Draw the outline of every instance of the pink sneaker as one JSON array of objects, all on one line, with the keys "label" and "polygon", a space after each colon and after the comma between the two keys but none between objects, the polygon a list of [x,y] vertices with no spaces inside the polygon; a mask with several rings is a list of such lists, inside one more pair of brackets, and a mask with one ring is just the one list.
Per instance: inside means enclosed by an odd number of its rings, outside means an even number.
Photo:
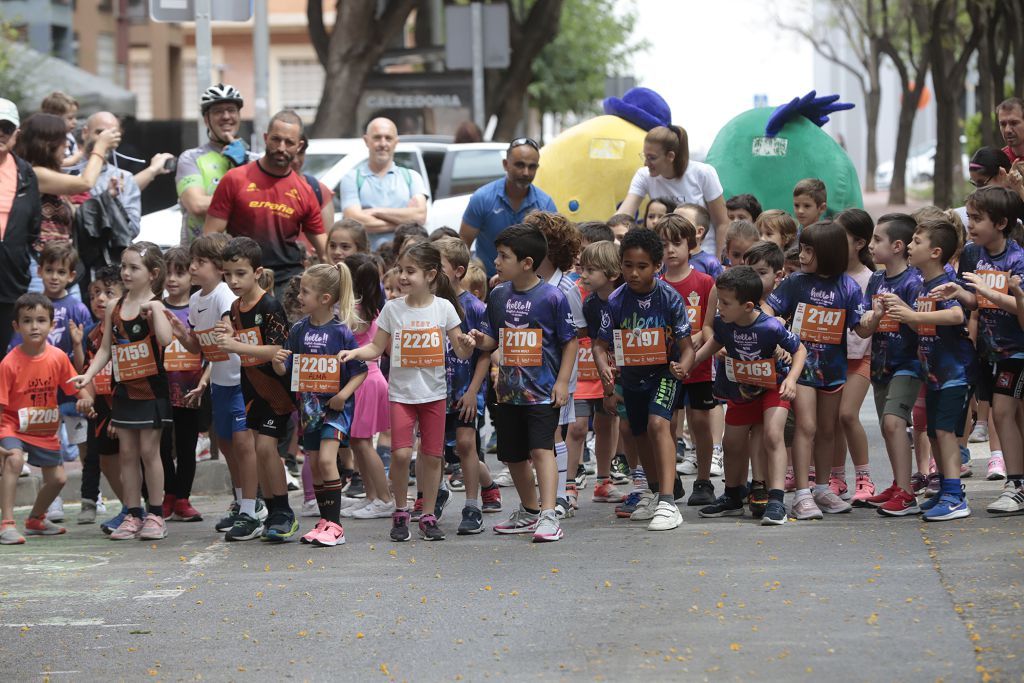
[{"label": "pink sneaker", "polygon": [[138,538],[139,534],[143,527],[143,520],[138,518],[131,514],[128,514],[117,528],[110,535],[110,540],[132,540]]},{"label": "pink sneaker", "polygon": [[609,478],[598,483],[594,488],[592,500],[595,502],[614,503],[621,503],[625,498],[625,494],[616,487]]},{"label": "pink sneaker", "polygon": [[850,499],[851,495],[848,489],[848,485],[844,478],[842,478],[832,475],[830,475],[828,486],[835,495],[845,501]]},{"label": "pink sneaker", "polygon": [[816,504],[812,496],[807,495],[795,499],[791,509],[791,514],[795,519],[800,520],[823,519],[823,514]]},{"label": "pink sneaker", "polygon": [[139,540],[160,540],[166,538],[167,534],[166,524],[163,518],[154,514],[148,514],[143,522],[139,536]]},{"label": "pink sneaker", "polygon": [[836,514],[849,512],[852,508],[850,504],[844,501],[833,493],[829,488],[821,492],[814,492],[812,495],[815,503],[822,512],[830,514]]},{"label": "pink sneaker", "polygon": [[787,492],[791,492],[795,490],[795,475],[794,471],[792,467],[787,467],[785,476],[784,489]]},{"label": "pink sneaker", "polygon": [[325,518],[320,518],[315,527],[306,534],[300,538],[300,542],[308,544],[313,544],[328,522]]},{"label": "pink sneaker", "polygon": [[852,497],[852,504],[856,507],[864,507],[869,506],[867,501],[875,495],[876,488],[869,476],[860,475],[856,477],[855,487],[855,491]]},{"label": "pink sneaker", "polygon": [[319,533],[312,541],[314,545],[326,547],[333,547],[337,545],[344,545],[346,541],[343,528],[342,526],[330,521],[322,520],[324,524]]},{"label": "pink sneaker", "polygon": [[989,458],[987,469],[987,480],[1001,480],[1006,478],[1006,471],[1004,459],[1001,455],[994,455]]}]

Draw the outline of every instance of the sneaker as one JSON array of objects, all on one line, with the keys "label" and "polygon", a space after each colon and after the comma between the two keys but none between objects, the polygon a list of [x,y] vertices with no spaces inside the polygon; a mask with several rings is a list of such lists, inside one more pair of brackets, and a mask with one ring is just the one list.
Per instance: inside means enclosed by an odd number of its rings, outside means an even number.
[{"label": "sneaker", "polygon": [[791,511],[792,516],[798,520],[823,519],[823,514],[816,504],[812,495],[806,495],[795,499],[794,500]]},{"label": "sneaker", "polygon": [[894,481],[891,486],[881,492],[866,499],[864,503],[869,506],[875,507],[879,507],[890,500],[896,492],[900,490],[895,481]]},{"label": "sneaker", "polygon": [[345,495],[351,498],[362,499],[366,495],[364,482],[360,474],[356,471],[353,475],[348,484],[344,490]]},{"label": "sneaker", "polygon": [[850,502],[855,507],[867,507],[866,500],[875,495],[875,485],[869,476],[857,475],[855,483],[855,491]]},{"label": "sneaker", "polygon": [[577,489],[583,489],[586,487],[588,480],[588,474],[584,465],[581,463],[578,467],[575,475],[574,480]]},{"label": "sneaker", "polygon": [[63,499],[58,495],[51,504],[45,514],[47,519],[53,522],[60,522],[64,521]]},{"label": "sneaker", "polygon": [[97,514],[97,506],[95,501],[85,499],[81,501],[81,508],[77,518],[77,523],[81,525],[86,524],[91,524],[95,523]]},{"label": "sneaker", "polygon": [[890,495],[889,500],[886,501],[877,508],[878,514],[885,516],[900,516],[915,515],[920,513],[920,509],[918,505],[916,496],[897,487]]},{"label": "sneaker", "polygon": [[394,502],[386,502],[376,499],[366,505],[356,510],[351,516],[357,519],[367,519],[390,518],[396,510],[396,506]]},{"label": "sneaker", "polygon": [[297,476],[287,467],[284,468],[287,489],[289,492],[301,490],[302,485]]},{"label": "sneaker", "polygon": [[987,423],[979,422],[974,425],[974,427],[968,438],[968,443],[983,443],[989,441],[989,432]]},{"label": "sneaker", "polygon": [[347,508],[364,505],[366,501],[366,498],[356,498],[342,495],[339,502],[339,510],[344,510]]},{"label": "sneaker", "polygon": [[653,517],[648,526],[648,531],[666,531],[674,529],[682,524],[683,518],[678,508],[675,504],[666,502],[659,502],[657,506]]},{"label": "sneaker", "polygon": [[721,445],[715,445],[713,449],[710,473],[711,477],[720,477],[724,476],[724,463],[723,465],[724,453]]},{"label": "sneaker", "polygon": [[451,493],[443,487],[438,490],[434,508],[434,517],[438,522],[442,517],[443,512],[450,502],[451,498]]},{"label": "sneaker", "polygon": [[496,454],[498,449],[497,446],[497,439],[496,430],[492,430],[491,434],[485,447],[486,453],[491,454]]},{"label": "sneaker", "polygon": [[520,505],[518,509],[514,511],[506,521],[498,524],[493,527],[493,531],[498,534],[513,534],[532,533],[536,530],[539,518],[539,514],[531,513],[527,511]]},{"label": "sneaker", "polygon": [[244,513],[239,514],[232,528],[225,532],[225,541],[245,541],[257,538],[262,534],[263,528],[263,524],[257,519]]},{"label": "sneaker", "polygon": [[427,514],[422,516],[418,524],[419,532],[421,538],[426,541],[442,541],[446,539],[445,535],[438,525],[436,517],[433,515]]},{"label": "sneaker", "polygon": [[514,483],[512,477],[508,468],[503,468],[500,472],[492,477],[493,482],[504,488],[513,487]]},{"label": "sneaker", "polygon": [[198,437],[196,447],[196,458],[197,462],[207,461],[211,459],[210,448],[211,445],[209,435],[205,433],[198,434]]},{"label": "sneaker", "polygon": [[483,513],[494,513],[502,511],[502,501],[500,487],[494,486],[491,488],[482,488],[480,493],[481,497],[481,507]]},{"label": "sneaker", "polygon": [[1004,458],[999,455],[994,455],[989,458],[987,469],[987,480],[993,481],[998,480],[1006,479],[1006,472]]},{"label": "sneaker", "polygon": [[926,475],[920,472],[916,472],[911,476],[912,491],[915,495],[919,495],[928,487],[928,479]]},{"label": "sneaker", "polygon": [[795,481],[795,473],[792,467],[787,467],[785,476],[784,485],[784,492],[790,492],[795,491],[796,482]]},{"label": "sneaker", "polygon": [[606,503],[621,503],[625,498],[625,494],[617,488],[610,478],[603,480],[599,480],[595,486],[593,492],[592,501]]},{"label": "sneaker", "polygon": [[143,520],[138,518],[133,515],[125,513],[124,519],[120,524],[110,535],[111,540],[132,540],[137,539],[143,525]]},{"label": "sneaker", "polygon": [[312,540],[312,544],[321,547],[333,547],[339,545],[344,545],[346,541],[343,528],[341,525],[331,521],[323,520],[323,525],[318,533]]},{"label": "sneaker", "polygon": [[616,506],[615,511],[616,516],[620,518],[630,518],[632,514],[636,509],[640,501],[643,492],[639,490],[634,490],[627,495],[622,504]]},{"label": "sneaker", "polygon": [[27,477],[31,475],[31,468],[26,461],[23,465],[19,478]]},{"label": "sneaker", "polygon": [[568,483],[566,489],[566,499],[574,510],[579,510],[578,499],[578,491],[575,485],[571,483]]},{"label": "sneaker", "polygon": [[460,465],[455,465],[453,472],[448,477],[448,488],[453,491],[461,492],[465,491],[465,485],[461,467]]},{"label": "sneaker", "polygon": [[563,536],[563,532],[560,526],[559,521],[555,513],[551,511],[546,511],[541,513],[535,526],[533,533],[533,542],[554,542],[560,540]]},{"label": "sneaker", "polygon": [[727,516],[743,516],[743,504],[742,499],[736,501],[723,493],[711,504],[698,511],[698,515],[702,518],[715,518]]},{"label": "sneaker", "polygon": [[233,501],[229,507],[228,514],[219,520],[215,526],[215,530],[219,532],[225,532],[229,530],[233,527],[239,516],[240,512],[238,501]]},{"label": "sneaker", "polygon": [[25,544],[25,538],[17,531],[15,520],[4,520],[0,529],[0,545],[6,545]]},{"label": "sneaker", "polygon": [[371,503],[370,499],[365,498],[363,499],[351,499],[353,500],[357,500],[357,502],[341,509],[339,512],[340,517],[349,518],[353,518],[356,512],[360,511]]},{"label": "sneaker", "polygon": [[557,498],[555,508],[554,508],[556,516],[559,519],[572,518],[575,514],[575,509],[567,498]]},{"label": "sneaker", "polygon": [[828,485],[829,489],[838,497],[844,501],[849,501],[852,495],[849,491],[845,478],[830,475]]},{"label": "sneaker", "polygon": [[684,451],[682,462],[677,465],[676,469],[678,473],[685,475],[695,475],[697,472],[697,459],[695,451]]},{"label": "sneaker", "polygon": [[66,533],[66,528],[56,524],[44,514],[37,517],[28,517],[25,522],[25,529],[26,535],[60,535]]},{"label": "sneaker", "polygon": [[658,495],[648,490],[642,493],[636,508],[630,516],[630,521],[649,521],[653,518],[658,505]]},{"label": "sneaker", "polygon": [[300,510],[300,517],[319,517],[319,507],[316,499],[312,500],[304,501]]},{"label": "sneaker", "polygon": [[940,521],[947,521],[969,517],[971,513],[965,496],[946,493],[942,493],[938,498],[938,502],[923,514],[924,519],[931,522]]},{"label": "sneaker", "polygon": [[1024,514],[1024,488],[1015,487],[1012,482],[1008,482],[999,497],[989,505],[985,510],[991,514],[1001,516],[1010,516]]},{"label": "sneaker", "polygon": [[971,478],[973,475],[973,471],[970,462],[966,462],[961,464],[960,469],[960,478],[962,479]]},{"label": "sneaker", "polygon": [[100,527],[104,534],[111,535],[114,530],[118,529],[128,514],[127,510],[123,505],[119,513],[113,517],[100,524]]},{"label": "sneaker", "polygon": [[629,469],[627,461],[623,454],[618,454],[612,459],[610,475],[613,483],[617,485],[624,485],[629,483]]},{"label": "sneaker", "polygon": [[166,538],[167,534],[166,524],[163,518],[151,513],[146,516],[139,534],[139,540],[160,540]]},{"label": "sneaker", "polygon": [[687,506],[706,506],[714,504],[716,499],[714,485],[710,480],[701,480],[697,479],[694,483],[692,491],[687,501]]},{"label": "sneaker", "polygon": [[407,510],[396,510],[392,517],[393,525],[390,534],[391,540],[397,542],[405,542],[411,540],[411,533],[409,528],[410,514]]},{"label": "sneaker", "polygon": [[96,510],[97,514],[107,514],[107,508],[104,502],[102,494],[97,497],[96,504]]},{"label": "sneaker", "polygon": [[750,490],[748,497],[748,503],[751,515],[754,519],[758,519],[762,518],[766,511],[768,502],[768,491],[764,482],[760,481],[753,481]]},{"label": "sneaker", "polygon": [[480,509],[469,507],[464,507],[462,511],[462,518],[457,531],[457,535],[472,535],[481,533],[483,530],[483,517]]},{"label": "sneaker", "polygon": [[766,505],[764,512],[761,518],[761,525],[765,526],[770,525],[782,525],[786,523],[788,516],[784,503],[776,500],[769,500]]},{"label": "sneaker", "polygon": [[269,514],[269,515],[262,534],[262,539],[271,542],[285,542],[294,536],[297,532],[299,528],[299,524],[293,512],[289,510],[277,510]]},{"label": "sneaker", "polygon": [[168,519],[172,516],[175,502],[176,502],[176,497],[170,494],[165,494],[165,496],[162,505],[162,516],[164,519]]},{"label": "sneaker", "polygon": [[202,515],[191,504],[188,498],[184,498],[175,500],[173,512],[170,518],[172,521],[189,522],[197,522],[202,521]]},{"label": "sneaker", "polygon": [[424,505],[422,497],[416,497],[413,508],[411,514],[410,521],[414,522],[418,522],[422,516],[423,512],[423,505]]},{"label": "sneaker", "polygon": [[941,476],[936,472],[932,472],[927,477],[927,484],[923,494],[926,498],[937,496],[940,491],[941,483]]},{"label": "sneaker", "polygon": [[328,522],[325,518],[320,518],[314,528],[312,529],[300,538],[300,543],[312,544]]},{"label": "sneaker", "polygon": [[821,492],[811,492],[815,503],[822,512],[830,514],[837,514],[851,512],[852,506],[838,496],[829,488]]}]

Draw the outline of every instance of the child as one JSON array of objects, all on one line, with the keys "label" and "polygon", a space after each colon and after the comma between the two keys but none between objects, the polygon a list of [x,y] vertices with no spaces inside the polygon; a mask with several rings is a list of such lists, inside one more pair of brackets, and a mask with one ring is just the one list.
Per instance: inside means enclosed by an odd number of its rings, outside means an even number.
[{"label": "child", "polygon": [[799,336],[807,350],[807,362],[799,378],[794,407],[796,426],[793,451],[797,491],[792,510],[796,519],[821,519],[823,510],[831,514],[848,512],[852,507],[833,493],[818,475],[812,495],[808,485],[809,466],[813,457],[817,472],[827,472],[831,466],[835,444],[834,429],[819,429],[821,425],[833,425],[837,419],[847,368],[846,329],[856,327],[863,313],[861,292],[856,282],[845,273],[849,258],[849,245],[845,229],[833,222],[820,222],[804,230],[800,237],[801,272],[786,278],[766,300],[764,310],[769,315],[791,320],[790,329]]},{"label": "child", "polygon": [[350,275],[347,266],[319,264],[309,268],[301,277],[299,301],[306,316],[289,331],[286,348],[277,351],[272,363],[278,376],[291,376],[291,389],[296,392],[303,432],[302,441],[306,456],[310,460],[320,519],[313,529],[300,539],[304,543],[327,547],[343,545],[346,541],[340,519],[342,487],[337,458],[339,446],[347,445],[354,412],[354,393],[366,378],[366,364],[358,360],[341,358],[341,355],[357,348],[351,330],[339,318],[351,319],[354,308]]},{"label": "child", "polygon": [[[662,242],[664,249],[664,271],[661,277],[679,293],[683,300],[691,331],[691,343],[698,348],[704,341],[705,324],[710,329],[709,312],[717,310],[717,294],[713,278],[692,268],[689,263],[689,252],[696,247],[696,228],[683,216],[673,214],[662,219],[655,230]],[[713,454],[713,443],[710,412],[716,405],[712,390],[712,362],[710,358],[704,363],[693,368],[680,386],[675,407],[676,413],[684,412],[696,446],[696,480],[687,503],[688,507],[710,505],[715,501],[714,486],[710,480]]]},{"label": "child", "polygon": [[690,264],[693,268],[714,278],[721,274],[723,270],[722,264],[716,256],[703,250],[702,245],[710,225],[710,214],[705,206],[697,204],[688,203],[677,206],[674,212],[688,219],[695,227],[697,231],[697,247],[690,251]]},{"label": "child", "polygon": [[373,340],[355,350],[343,351],[339,356],[342,362],[353,360],[366,361],[378,358],[386,351],[390,351],[389,393],[392,431],[391,482],[397,508],[392,517],[393,525],[390,536],[394,542],[410,541],[410,514],[407,508],[408,469],[415,438],[415,427],[418,422],[420,435],[419,463],[422,476],[416,480],[423,493],[424,511],[418,523],[421,539],[432,541],[445,540],[434,513],[442,471],[444,443],[444,419],[447,390],[443,338],[447,337],[459,358],[469,358],[473,352],[473,341],[459,329],[463,315],[456,294],[442,268],[440,251],[433,244],[422,242],[406,248],[399,259],[400,285],[406,295],[386,302],[377,320],[378,330]]},{"label": "child", "polygon": [[288,340],[288,325],[283,305],[257,283],[262,271],[262,247],[249,237],[236,237],[225,246],[222,255],[222,266],[226,284],[237,298],[230,304],[230,323],[222,320],[215,325],[215,337],[222,352],[237,354],[240,360],[242,393],[246,408],[246,424],[255,446],[256,466],[263,494],[269,501],[268,516],[261,532],[263,539],[273,542],[285,542],[295,534],[299,525],[289,503],[285,470],[278,451],[278,442],[286,436],[294,404],[289,390],[290,382],[274,372],[272,361]]},{"label": "child", "polygon": [[[956,432],[963,421],[963,413],[974,372],[973,361],[975,353],[967,334],[966,319],[959,297],[969,300],[975,296],[959,287],[945,270],[945,266],[956,251],[958,240],[956,228],[946,220],[932,220],[919,224],[909,248],[909,264],[919,270],[923,279],[922,294],[916,301],[915,310],[891,293],[883,297],[884,312],[897,322],[916,326],[919,340],[918,352],[927,380],[926,406],[928,435],[941,478],[939,495],[934,496],[920,506],[926,521],[944,521],[970,516],[970,510],[959,479],[960,453]],[[987,288],[982,288],[987,293],[995,293]]]},{"label": "child", "polygon": [[401,295],[399,279],[400,270],[397,266],[388,270],[385,274],[382,280],[382,286],[387,300],[391,300],[397,298]]},{"label": "child", "polygon": [[797,247],[798,225],[791,215],[779,209],[771,209],[760,214],[755,223],[761,239],[775,243],[784,251],[792,247]]},{"label": "child", "polygon": [[335,265],[355,253],[369,254],[370,252],[367,234],[361,223],[353,219],[342,219],[334,224],[329,231],[327,237],[327,252],[329,261]]},{"label": "child", "polygon": [[77,100],[62,91],[53,91],[42,100],[40,107],[41,112],[61,117],[65,120],[67,145],[65,151],[65,156],[61,164],[62,168],[74,168],[80,164],[85,154],[85,149],[78,145],[74,132],[77,126],[77,117],[79,106]]},{"label": "child", "polygon": [[486,302],[488,289],[487,288],[487,280],[485,271],[472,263],[467,268],[465,276],[462,281],[463,287],[481,301]]},{"label": "child", "polygon": [[827,210],[827,192],[825,184],[818,178],[806,178],[796,184],[793,191],[794,216],[799,224],[801,230],[806,228],[822,219]]},{"label": "child", "polygon": [[[167,379],[163,364],[164,350],[173,337],[166,310],[158,297],[162,292],[166,270],[160,249],[150,242],[137,242],[124,249],[121,258],[121,277],[125,292],[113,306],[107,306],[102,343],[85,374],[74,379],[79,388],[87,386],[112,358],[114,383],[111,423],[117,430],[120,448],[119,454],[123,500],[129,513],[109,538],[113,540],[158,540],[166,537],[167,533],[162,506],[164,495],[163,469],[159,453],[161,429],[173,420]],[[142,508],[140,475],[144,469],[148,501],[146,509]]]},{"label": "child", "polygon": [[[764,292],[760,278],[750,266],[734,266],[715,282],[719,294],[718,313],[713,323],[713,335],[698,352],[694,363],[704,362],[724,347],[727,353],[722,372],[715,379],[716,394],[727,399],[725,445],[725,493],[712,504],[698,511],[701,517],[717,517],[742,514],[750,444],[760,442],[767,459],[768,500],[761,519],[761,525],[782,525],[788,519],[784,502],[784,485],[786,454],[783,435],[789,404],[796,397],[797,385],[807,354],[804,345],[776,319],[767,315],[757,306]],[[792,355],[791,365],[776,358],[777,346]]]},{"label": "child", "polygon": [[607,361],[607,355],[614,347],[616,366],[620,367],[624,406],[650,486],[630,519],[650,521],[648,531],[673,530],[682,523],[682,516],[674,502],[676,448],[671,432],[671,422],[680,380],[684,379],[693,366],[694,352],[690,339],[691,327],[682,297],[668,283],[655,277],[662,264],[664,251],[661,240],[654,231],[639,229],[628,234],[620,246],[621,268],[626,283],[609,297],[607,316],[603,316],[594,358],[606,386],[615,380],[615,368]]},{"label": "child", "polygon": [[0,363],[0,404],[2,411],[0,422],[0,456],[3,460],[3,476],[0,483],[0,544],[22,544],[26,540],[17,530],[13,516],[17,483],[26,456],[31,465],[42,468],[43,482],[25,524],[26,535],[60,535],[67,531],[46,518],[46,510],[65,484],[66,476],[56,434],[60,424],[60,412],[58,406],[58,389],[69,395],[78,394],[78,411],[91,415],[93,400],[83,384],[75,391],[75,371],[66,354],[48,343],[47,338],[54,321],[54,307],[47,297],[37,293],[21,295],[14,305],[14,328],[22,340]]},{"label": "child", "polygon": [[754,224],[762,213],[762,206],[755,196],[751,194],[742,194],[731,197],[726,200],[726,207],[728,216],[730,221],[743,220]]},{"label": "child", "polygon": [[907,324],[900,324],[885,315],[886,296],[895,296],[909,307],[914,306],[922,292],[919,271],[908,266],[908,248],[917,227],[913,218],[905,214],[887,214],[878,219],[869,248],[873,262],[885,269],[872,273],[864,295],[864,307],[867,311],[856,329],[857,334],[871,338],[871,379],[876,409],[894,475],[894,482],[890,487],[867,499],[866,503],[877,508],[880,514],[891,516],[913,515],[920,512],[912,484],[911,448],[905,432],[911,421],[912,409],[922,385],[922,368],[916,352],[918,341],[916,330]]},{"label": "child", "polygon": [[785,259],[784,264],[785,278],[792,274],[801,272],[800,251],[799,243],[791,247],[785,249]]},{"label": "child", "polygon": [[612,231],[614,235],[614,240],[617,246],[628,231],[637,228],[634,218],[631,215],[623,213],[615,213],[607,222],[608,226]]},{"label": "child", "polygon": [[759,241],[761,237],[756,227],[752,223],[740,220],[731,222],[726,233],[724,266],[742,265],[745,252],[755,243]]},{"label": "child", "polygon": [[668,198],[660,197],[650,199],[647,205],[643,222],[644,227],[653,230],[655,226],[665,215],[673,212],[676,207],[676,202]]},{"label": "child", "polygon": [[[507,465],[521,501],[520,507],[504,522],[492,527],[499,534],[532,533],[534,542],[554,542],[564,537],[555,510],[559,470],[555,462],[554,437],[561,409],[570,399],[569,384],[578,350],[577,333],[567,299],[561,291],[538,277],[536,270],[547,257],[547,241],[537,225],[520,224],[505,229],[496,239],[496,272],[502,282],[491,291],[486,307],[492,335],[476,330],[470,332],[479,350],[492,351],[500,345],[494,422],[498,435],[498,458]],[[536,471],[536,486],[530,464],[531,460]]]}]

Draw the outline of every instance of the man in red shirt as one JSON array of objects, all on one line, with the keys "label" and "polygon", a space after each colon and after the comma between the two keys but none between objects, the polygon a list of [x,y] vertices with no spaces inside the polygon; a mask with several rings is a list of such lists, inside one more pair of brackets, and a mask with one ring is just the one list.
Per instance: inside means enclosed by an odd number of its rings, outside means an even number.
[{"label": "man in red shirt", "polygon": [[292,161],[299,152],[303,130],[302,120],[293,111],[283,110],[272,117],[264,137],[266,154],[258,160],[230,170],[220,180],[206,215],[203,233],[228,232],[233,236],[248,236],[263,246],[263,265],[273,269],[275,274],[275,296],[282,301],[283,289],[294,276],[302,273],[304,269],[302,252],[296,241],[304,233],[321,258],[324,254],[326,236],[318,200],[305,179],[291,168]]},{"label": "man in red shirt", "polygon": [[1011,163],[1024,159],[1024,99],[1014,97],[1005,100],[998,105],[997,110],[998,123],[1003,139],[1007,146],[1002,149],[1007,156]]}]

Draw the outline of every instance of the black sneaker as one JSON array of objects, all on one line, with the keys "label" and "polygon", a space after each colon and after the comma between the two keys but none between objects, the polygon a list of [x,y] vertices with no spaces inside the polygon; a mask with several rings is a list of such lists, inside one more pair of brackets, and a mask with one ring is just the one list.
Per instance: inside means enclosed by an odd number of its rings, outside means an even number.
[{"label": "black sneaker", "polygon": [[750,488],[748,498],[748,502],[751,515],[754,519],[761,519],[765,513],[768,502],[768,491],[764,482],[760,481],[753,481]]},{"label": "black sneaker", "polygon": [[392,516],[393,522],[393,526],[390,532],[391,541],[400,542],[410,541],[411,537],[411,533],[409,527],[410,515],[408,511],[398,510]]},{"label": "black sneaker", "polygon": [[285,542],[294,536],[299,529],[299,525],[295,517],[294,513],[288,510],[277,510],[269,514],[261,539],[271,542]]},{"label": "black sneaker", "polygon": [[438,525],[435,516],[427,514],[422,517],[418,524],[421,538],[426,541],[440,541],[445,540],[446,536]]},{"label": "black sneaker", "polygon": [[693,486],[693,490],[687,501],[687,506],[706,506],[713,505],[716,501],[714,484],[709,480],[696,480]]},{"label": "black sneaker", "polygon": [[229,530],[233,527],[239,516],[239,505],[237,501],[234,501],[229,508],[228,514],[217,522],[214,529],[219,532],[225,532]]},{"label": "black sneaker", "polygon": [[244,513],[240,513],[231,529],[226,531],[225,536],[225,541],[243,541],[255,539],[260,536],[263,530],[263,525],[259,520]]},{"label": "black sneaker", "polygon": [[679,501],[683,499],[685,495],[685,489],[682,480],[681,476],[677,474],[675,477],[673,488],[673,497],[674,501]]},{"label": "black sneaker", "polygon": [[584,465],[581,463],[578,467],[574,478],[576,485],[577,489],[584,489],[586,486],[588,480],[588,476]]},{"label": "black sneaker", "polygon": [[344,493],[347,497],[361,499],[366,497],[365,486],[361,476],[358,472],[353,474],[348,486]]},{"label": "black sneaker", "polygon": [[455,465],[452,472],[448,477],[448,488],[453,491],[465,491],[465,485],[462,470],[460,465]]},{"label": "black sneaker", "polygon": [[630,481],[628,464],[623,454],[618,454],[612,459],[610,476],[614,484],[619,485],[628,484]]},{"label": "black sneaker", "polygon": [[462,511],[462,520],[458,528],[457,535],[471,535],[483,532],[482,513],[478,508],[464,507]]},{"label": "black sneaker", "polygon": [[716,499],[714,503],[698,511],[698,515],[703,518],[714,518],[726,516],[742,516],[743,512],[743,504],[742,499],[735,500],[724,494]]},{"label": "black sneaker", "polygon": [[763,515],[761,519],[761,525],[783,525],[787,520],[787,510],[782,502],[775,500],[769,500],[767,504]]},{"label": "black sneaker", "polygon": [[442,487],[438,491],[434,509],[434,516],[437,521],[441,519],[443,511],[450,501],[451,497],[451,493],[446,489]]}]

